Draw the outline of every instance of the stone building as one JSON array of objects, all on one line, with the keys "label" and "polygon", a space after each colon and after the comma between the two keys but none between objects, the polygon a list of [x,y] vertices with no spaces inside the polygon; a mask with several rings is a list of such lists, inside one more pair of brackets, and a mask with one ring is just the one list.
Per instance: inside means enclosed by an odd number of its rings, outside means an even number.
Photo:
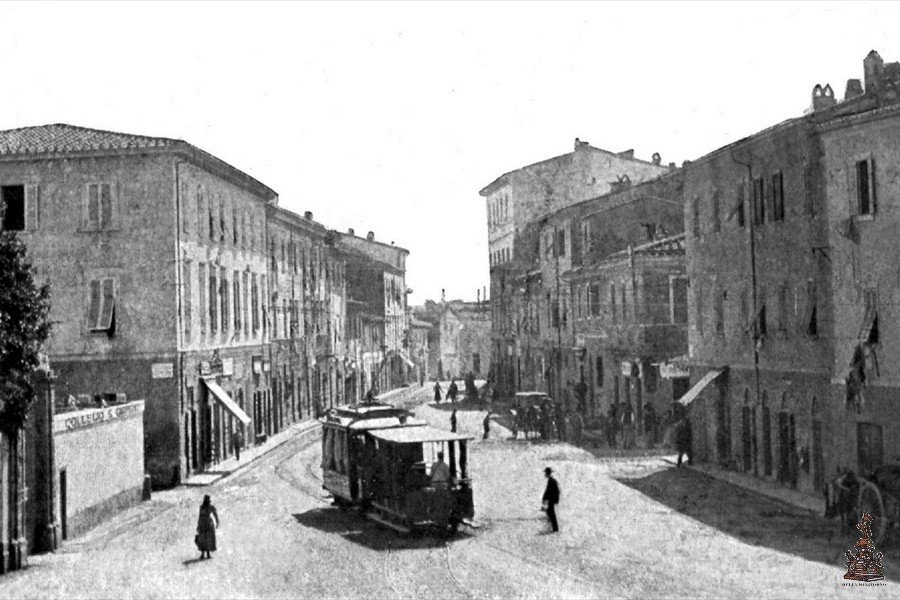
[{"label": "stone building", "polygon": [[812,106],[805,115],[774,126],[694,161],[685,171],[685,216],[690,286],[690,362],[694,386],[682,401],[693,404],[695,450],[699,457],[809,491],[820,490],[828,479],[848,468],[866,473],[895,457],[885,454],[900,433],[889,399],[896,395],[898,356],[890,344],[894,331],[893,307],[898,290],[896,249],[890,239],[899,224],[889,202],[894,187],[891,164],[896,161],[900,103],[900,63],[885,64],[874,51],[864,61],[865,85],[850,79],[844,101],[838,103],[829,84],[813,88]]},{"label": "stone building", "polygon": [[446,379],[464,379],[470,372],[478,379],[485,378],[490,371],[491,331],[490,309],[486,302],[467,302],[459,300],[443,302],[438,324],[440,361],[440,366]]},{"label": "stone building", "polygon": [[410,251],[394,245],[376,241],[372,231],[364,238],[358,237],[351,228],[346,234],[336,234],[336,246],[346,253],[346,282],[350,338],[354,353],[351,357],[360,373],[358,392],[362,397],[371,389],[377,394],[416,379],[415,365],[408,354],[409,332],[405,262]]},{"label": "stone building", "polygon": [[[260,443],[295,420],[313,417],[318,411],[349,398],[348,385],[359,365],[350,364],[345,338],[347,305],[346,262],[355,242],[336,247],[337,237],[307,215],[302,218],[279,207],[274,190],[208,153],[181,140],[117,133],[59,124],[0,131],[0,199],[5,206],[2,228],[19,231],[39,276],[51,281],[53,333],[46,347],[58,376],[56,397],[145,399],[144,442],[146,466],[155,486],[173,485],[233,455],[232,433],[242,429],[246,444]],[[379,312],[395,372],[402,368],[405,326],[405,249],[359,239],[379,265],[377,276],[386,306]],[[398,382],[389,369],[383,386]]]},{"label": "stone building", "polygon": [[[645,304],[650,301],[660,304],[654,294],[665,296],[666,311],[670,300],[670,284],[682,292],[684,271],[683,241],[653,245],[683,231],[682,184],[678,170],[644,183],[616,185],[614,191],[561,209],[526,227],[519,237],[522,243],[516,260],[527,269],[523,275],[505,278],[514,293],[508,295],[507,312],[515,318],[511,336],[517,343],[507,346],[507,355],[513,357],[515,368],[513,375],[518,389],[542,390],[575,406],[573,389],[582,381],[587,387],[584,409],[589,416],[596,416],[610,404],[630,396],[616,392],[618,365],[637,359],[637,364],[686,353],[685,321],[663,336],[665,326]],[[641,248],[640,258],[622,256],[630,249]],[[622,375],[624,382],[637,384],[637,370],[634,375]],[[649,362],[642,373],[649,373]],[[645,283],[643,269],[648,269]]]},{"label": "stone building", "polygon": [[529,253],[531,242],[520,239],[524,230],[545,216],[573,204],[605,194],[615,187],[652,178],[667,171],[656,155],[652,162],[635,159],[633,150],[615,153],[597,148],[576,138],[572,152],[532,164],[503,174],[479,192],[486,201],[491,281],[492,333],[492,374],[494,387],[501,394],[513,393],[517,390],[515,358],[520,352],[513,334],[515,327],[513,304],[516,300],[511,280],[527,273],[527,266],[523,264],[520,255]]}]

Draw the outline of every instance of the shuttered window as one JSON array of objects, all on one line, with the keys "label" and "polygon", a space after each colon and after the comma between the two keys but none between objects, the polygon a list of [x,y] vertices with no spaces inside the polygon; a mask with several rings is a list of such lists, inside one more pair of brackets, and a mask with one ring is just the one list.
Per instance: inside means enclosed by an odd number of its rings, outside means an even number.
[{"label": "shuttered window", "polygon": [[92,331],[110,331],[113,327],[115,311],[115,283],[113,279],[109,278],[105,278],[90,281],[90,302],[88,318],[88,329]]}]

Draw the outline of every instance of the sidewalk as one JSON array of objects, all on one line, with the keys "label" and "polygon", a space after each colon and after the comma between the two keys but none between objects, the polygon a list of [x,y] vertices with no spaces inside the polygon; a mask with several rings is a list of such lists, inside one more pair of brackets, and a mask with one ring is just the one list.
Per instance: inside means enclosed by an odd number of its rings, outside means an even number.
[{"label": "sidewalk", "polygon": [[243,449],[241,453],[241,459],[230,458],[210,466],[210,469],[202,473],[196,474],[181,483],[185,486],[208,486],[240,470],[250,464],[255,460],[293,438],[304,435],[308,432],[316,430],[321,423],[313,419],[294,424],[282,431],[268,438],[264,443]]},{"label": "sidewalk", "polygon": [[[714,465],[706,464],[698,464],[688,465],[684,462],[681,466],[704,474],[711,477],[782,502],[789,505],[821,515],[824,514],[825,506],[824,499],[810,494],[786,487],[780,484],[742,473],[726,470]],[[662,459],[672,464],[676,464],[675,456]]]}]

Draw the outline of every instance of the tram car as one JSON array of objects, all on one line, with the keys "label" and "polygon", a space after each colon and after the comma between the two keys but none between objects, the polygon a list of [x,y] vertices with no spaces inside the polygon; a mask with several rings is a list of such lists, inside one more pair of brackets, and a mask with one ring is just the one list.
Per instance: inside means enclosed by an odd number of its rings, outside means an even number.
[{"label": "tram car", "polygon": [[[435,528],[452,534],[464,520],[472,519],[474,515],[473,493],[467,466],[467,444],[472,437],[436,429],[402,409],[387,404],[372,402],[331,409],[323,418],[322,454],[323,488],[333,495],[335,505],[359,509],[369,518],[405,534],[414,529]],[[446,485],[432,483],[430,468],[437,459],[438,452],[442,452],[451,477]]]}]

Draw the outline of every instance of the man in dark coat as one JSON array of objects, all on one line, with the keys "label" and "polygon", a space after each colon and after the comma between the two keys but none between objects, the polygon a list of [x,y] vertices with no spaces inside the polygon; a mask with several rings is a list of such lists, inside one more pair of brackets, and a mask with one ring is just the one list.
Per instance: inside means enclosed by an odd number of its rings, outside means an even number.
[{"label": "man in dark coat", "polygon": [[681,467],[683,455],[687,454],[688,464],[692,464],[692,428],[690,419],[687,415],[683,415],[676,427],[676,449],[678,453],[677,467]]},{"label": "man in dark coat", "polygon": [[484,431],[483,435],[483,439],[486,440],[489,438],[490,429],[490,425],[491,411],[489,410],[486,415],[483,421],[483,427]]},{"label": "man in dark coat", "polygon": [[433,388],[434,392],[434,400],[436,403],[440,403],[441,399],[441,395],[442,389],[439,382],[436,380]]},{"label": "man in dark coat", "polygon": [[236,459],[236,460],[240,460],[240,452],[244,442],[243,437],[239,429],[234,431],[232,438],[233,447]]},{"label": "man in dark coat", "polygon": [[450,400],[455,403],[457,398],[458,391],[458,387],[455,381],[456,380],[452,380],[448,389],[447,395]]},{"label": "man in dark coat", "polygon": [[546,512],[552,528],[552,532],[558,532],[559,528],[555,510],[555,506],[559,503],[560,495],[560,490],[557,482],[552,475],[552,468],[546,467],[544,471],[547,479],[547,485],[542,498],[543,508]]},{"label": "man in dark coat", "polygon": [[456,433],[457,431],[457,410],[454,408],[451,414],[450,420],[451,428],[451,432]]},{"label": "man in dark coat", "polygon": [[606,425],[606,434],[609,447],[612,449],[616,449],[616,436],[618,425],[618,413],[616,404],[611,404],[608,410]]}]

